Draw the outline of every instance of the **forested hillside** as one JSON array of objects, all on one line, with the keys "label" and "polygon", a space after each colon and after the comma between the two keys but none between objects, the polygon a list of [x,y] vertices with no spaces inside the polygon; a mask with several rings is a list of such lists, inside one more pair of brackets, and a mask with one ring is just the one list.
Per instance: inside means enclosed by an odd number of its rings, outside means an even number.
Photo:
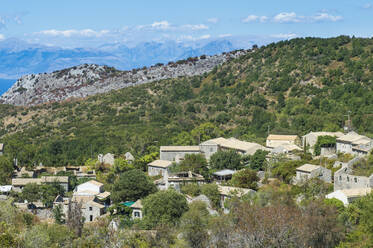
[{"label": "forested hillside", "polygon": [[122,154],[129,151],[139,157],[154,151],[161,145],[171,144],[180,145],[194,144],[215,136],[232,136],[245,140],[263,142],[269,128],[271,132],[282,133],[303,134],[312,130],[336,131],[342,128],[350,110],[354,129],[368,135],[373,134],[373,40],[341,36],[336,38],[325,39],[315,38],[300,38],[268,45],[217,67],[211,72],[202,76],[164,80],[78,100],[42,105],[28,108],[0,105],[0,143],[5,143],[7,153],[18,157],[20,163],[29,165],[41,162],[46,165],[83,164],[92,154],[111,152],[115,154]]}]

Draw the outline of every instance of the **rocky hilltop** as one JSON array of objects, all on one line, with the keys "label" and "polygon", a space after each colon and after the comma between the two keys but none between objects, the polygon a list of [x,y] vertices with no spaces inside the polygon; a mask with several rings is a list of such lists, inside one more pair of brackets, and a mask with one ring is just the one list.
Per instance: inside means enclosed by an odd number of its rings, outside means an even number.
[{"label": "rocky hilltop", "polygon": [[24,106],[31,106],[49,102],[62,101],[71,98],[79,98],[119,89],[131,86],[169,78],[176,78],[182,76],[190,76],[201,75],[212,70],[215,66],[220,65],[229,60],[245,54],[249,51],[238,50],[232,52],[211,56],[201,56],[175,62],[170,62],[166,65],[158,64],[154,66],[128,71],[119,71],[112,67],[102,66],[91,64],[85,64],[49,73],[34,74],[23,76],[6,92],[0,98],[0,103]]}]

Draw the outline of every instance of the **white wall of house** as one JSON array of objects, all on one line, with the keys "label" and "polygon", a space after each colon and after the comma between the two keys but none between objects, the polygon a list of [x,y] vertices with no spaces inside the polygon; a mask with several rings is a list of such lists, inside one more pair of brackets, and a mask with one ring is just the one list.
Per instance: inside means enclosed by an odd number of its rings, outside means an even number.
[{"label": "white wall of house", "polygon": [[164,168],[152,166],[149,165],[148,168],[148,175],[151,176],[155,176],[162,175],[162,176],[169,170],[166,168]]},{"label": "white wall of house", "polygon": [[337,153],[345,153],[352,154],[352,144],[350,143],[345,143],[337,141],[336,145],[336,149]]},{"label": "white wall of house", "polygon": [[99,193],[103,192],[103,187],[102,185],[100,186],[90,182],[86,182],[86,183],[81,184],[76,187],[76,191],[78,192],[87,191],[91,191]]},{"label": "white wall of house", "polygon": [[84,219],[85,217],[85,222],[89,222],[94,221],[94,220],[102,215],[103,215],[103,208],[100,208],[92,204],[92,205],[88,202],[83,205],[82,212]]},{"label": "white wall of house", "polygon": [[179,162],[179,160],[184,158],[186,154],[200,154],[200,151],[162,151],[161,149],[160,154],[160,160],[164,160],[171,161]]},{"label": "white wall of house", "polygon": [[326,196],[327,199],[332,199],[334,198],[339,200],[342,201],[345,206],[347,206],[349,203],[349,201],[347,197],[342,191],[338,190],[339,191],[335,191],[327,195]]}]

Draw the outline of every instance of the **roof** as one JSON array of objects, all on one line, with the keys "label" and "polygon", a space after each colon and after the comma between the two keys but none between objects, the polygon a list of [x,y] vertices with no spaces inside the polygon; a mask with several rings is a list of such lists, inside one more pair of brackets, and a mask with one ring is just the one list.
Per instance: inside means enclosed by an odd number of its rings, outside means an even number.
[{"label": "roof", "polygon": [[[91,180],[85,183],[82,184],[87,184],[88,183],[93,184],[100,187],[104,185],[104,184],[101,183],[95,180]],[[82,185],[81,183],[80,185]]]},{"label": "roof", "polygon": [[371,140],[371,139],[365,136],[357,134],[356,132],[351,131],[345,135],[338,138],[337,137],[337,141],[345,142],[349,143],[360,144],[366,144],[370,142]]},{"label": "roof", "polygon": [[135,160],[134,156],[129,152],[125,153],[126,160],[131,160],[129,161]]},{"label": "roof", "polygon": [[158,167],[163,168],[167,168],[172,165],[172,161],[162,160],[156,160],[148,164],[148,166]]},{"label": "roof", "polygon": [[3,186],[0,186],[0,192],[10,192],[12,188],[12,185],[7,185]]},{"label": "roof", "polygon": [[225,170],[221,170],[213,173],[213,175],[222,176],[233,175],[236,171],[228,169],[223,169]]},{"label": "roof", "polygon": [[160,151],[169,151],[167,152],[175,151],[179,151],[177,152],[183,151],[194,152],[198,152],[200,151],[200,147],[198,146],[161,146],[160,149]]},{"label": "roof", "polygon": [[325,132],[327,131],[313,132],[311,130],[311,132],[303,136],[304,137],[308,135],[321,136],[334,136],[338,138],[344,135],[342,132]]},{"label": "roof", "polygon": [[41,178],[42,182],[49,183],[57,182],[62,183],[68,183],[69,181],[69,177],[67,176],[42,176]]},{"label": "roof", "polygon": [[85,196],[77,195],[74,194],[72,198],[72,201],[77,202],[86,203],[95,199],[95,196],[93,195],[86,196],[85,194]]},{"label": "roof", "polygon": [[106,191],[105,192],[97,194],[96,196],[100,199],[104,199],[110,196],[112,194],[110,192]]},{"label": "roof", "polygon": [[0,143],[0,151],[2,151],[4,146],[4,144],[2,143]]},{"label": "roof", "polygon": [[305,164],[295,169],[298,171],[309,172],[311,172],[321,167],[318,165],[309,164]]},{"label": "roof", "polygon": [[267,140],[281,140],[294,141],[299,137],[296,135],[280,135],[270,134],[267,138]]},{"label": "roof", "polygon": [[202,143],[201,145],[206,145],[214,143],[219,145],[220,147],[237,150],[247,153],[251,155],[255,153],[259,149],[263,150],[267,150],[268,149],[259,144],[250,142],[242,141],[232,137],[228,139],[221,137],[213,139],[212,139]]},{"label": "roof", "polygon": [[42,183],[42,179],[38,178],[13,178],[12,181],[12,186],[23,186],[27,184],[35,183],[36,184],[40,184]]},{"label": "roof", "polygon": [[136,202],[131,201],[127,201],[120,204],[126,206],[128,207],[130,207]]},{"label": "roof", "polygon": [[140,199],[136,201],[131,207],[132,208],[142,209],[143,208],[142,203],[142,202]]},{"label": "roof", "polygon": [[371,192],[371,188],[357,188],[353,189],[349,189],[339,190],[344,194],[348,197],[348,198],[364,196],[370,193]]},{"label": "roof", "polygon": [[240,197],[250,192],[255,192],[254,190],[250,189],[236,187],[224,186],[219,185],[218,187],[220,194],[225,195],[235,195],[239,197]]},{"label": "roof", "polygon": [[106,207],[102,204],[98,203],[93,200],[86,202],[85,204],[89,206],[92,206],[100,208],[101,209]]}]

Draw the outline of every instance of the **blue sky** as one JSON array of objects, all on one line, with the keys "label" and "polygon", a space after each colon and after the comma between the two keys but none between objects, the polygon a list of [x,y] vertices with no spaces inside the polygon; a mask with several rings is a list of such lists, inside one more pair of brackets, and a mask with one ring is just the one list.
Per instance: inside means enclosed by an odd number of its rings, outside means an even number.
[{"label": "blue sky", "polygon": [[105,43],[116,43],[135,44],[139,42],[147,41],[174,40],[188,42],[195,42],[214,38],[244,36],[253,37],[257,39],[302,37],[307,36],[328,37],[342,34],[369,37],[373,36],[373,1],[347,0],[282,1],[278,0],[267,1],[233,0],[228,1],[206,0],[176,0],[138,0],[134,1],[118,0],[66,0],[62,1],[16,0],[1,0],[0,17],[0,40],[15,37],[31,42],[58,46],[75,47],[98,46]]}]

